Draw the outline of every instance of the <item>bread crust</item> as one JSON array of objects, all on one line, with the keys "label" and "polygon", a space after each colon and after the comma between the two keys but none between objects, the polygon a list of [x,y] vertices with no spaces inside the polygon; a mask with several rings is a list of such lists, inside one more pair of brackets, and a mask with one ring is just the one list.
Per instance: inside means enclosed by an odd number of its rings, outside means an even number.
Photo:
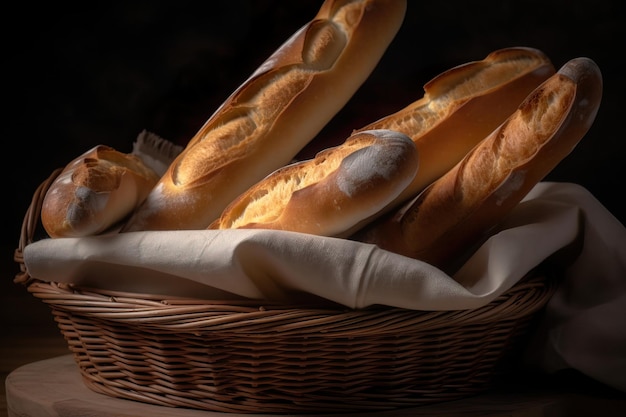
[{"label": "bread crust", "polygon": [[594,120],[600,105],[602,94],[602,76],[598,67],[590,58],[580,57],[569,61],[555,74],[534,90],[507,120],[474,148],[452,169],[434,182],[408,204],[360,232],[356,239],[375,244],[394,252],[425,261],[448,271],[454,270],[463,256],[487,238],[495,226],[522,200],[524,196],[571,152],[587,132]]},{"label": "bread crust", "polygon": [[82,237],[101,233],[115,225],[128,216],[146,197],[159,178],[155,171],[151,169],[137,156],[120,152],[108,146],[98,145],[68,163],[52,183],[43,200],[41,212],[42,225],[50,237]]},{"label": "bread crust", "polygon": [[423,97],[400,110],[368,125],[358,130],[389,129],[404,133],[414,140],[420,156],[420,170],[408,188],[389,206],[392,208],[414,197],[427,186],[457,164],[473,147],[511,115],[526,96],[555,72],[554,66],[546,55],[538,49],[526,47],[511,47],[494,51],[481,60],[466,63],[445,71],[424,85],[425,93]]},{"label": "bread crust", "polygon": [[418,171],[418,155],[414,144],[410,138],[403,134],[387,130],[374,130],[355,133],[341,145],[321,151],[312,159],[288,165],[276,171],[250,188],[228,206],[219,219],[211,224],[210,229],[245,228],[256,228],[286,230],[319,235],[340,237],[349,235],[361,222],[378,212],[403,191]]},{"label": "bread crust", "polygon": [[313,20],[306,24],[271,55],[217,110],[190,141],[182,153],[177,157],[143,204],[124,227],[122,231],[184,229],[203,229],[216,219],[230,202],[249,187],[275,170],[287,164],[327,123],[346,103],[367,78],[400,28],[406,9],[406,0],[326,0]]}]

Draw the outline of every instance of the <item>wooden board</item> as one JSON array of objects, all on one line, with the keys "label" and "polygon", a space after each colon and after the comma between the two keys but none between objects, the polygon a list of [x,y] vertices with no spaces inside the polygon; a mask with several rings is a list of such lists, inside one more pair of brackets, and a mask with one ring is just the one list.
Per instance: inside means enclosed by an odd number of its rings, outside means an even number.
[{"label": "wooden board", "polygon": [[[168,417],[174,415],[178,417],[238,417],[267,416],[267,414],[251,414],[221,413],[187,409],[176,409],[109,397],[89,390],[83,383],[78,368],[70,354],[22,366],[10,373],[6,380],[6,391],[9,417],[75,417],[79,416],[100,417]],[[542,391],[524,392],[513,390],[504,390],[503,392],[491,393],[461,400],[392,412],[360,413],[359,416],[437,416],[441,417],[494,416],[510,417],[536,415],[569,416],[573,410],[594,412],[592,415],[614,415],[613,410],[626,410],[626,399],[610,400],[569,394]],[[309,413],[306,417],[315,417]]]}]

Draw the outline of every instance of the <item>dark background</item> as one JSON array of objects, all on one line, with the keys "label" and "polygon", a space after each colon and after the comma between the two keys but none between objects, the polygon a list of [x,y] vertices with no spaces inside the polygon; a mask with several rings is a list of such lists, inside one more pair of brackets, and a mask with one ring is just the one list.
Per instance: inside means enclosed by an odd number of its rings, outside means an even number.
[{"label": "dark background", "polygon": [[[0,305],[0,370],[0,410],[3,404],[4,379],[17,365],[69,353],[46,305],[11,281],[19,268],[13,260],[23,218],[35,188],[56,169],[97,144],[105,144],[128,153],[138,133],[145,128],[183,146],[214,111],[284,40],[314,16],[323,0],[146,1],[71,2],[71,6],[56,2],[14,2],[3,9],[2,42],[2,195]],[[399,109],[422,96],[424,83],[448,68],[487,56],[491,51],[510,46],[528,46],[542,49],[558,68],[568,60],[582,55],[596,60],[604,75],[604,98],[594,125],[576,149],[547,177],[551,180],[574,182],[587,187],[622,223],[626,225],[626,203],[624,199],[624,129],[626,93],[623,62],[626,39],[624,2],[617,0],[501,1],[409,0],[406,21],[376,70],[339,115],[322,132],[318,141],[343,140],[351,130]]]},{"label": "dark background", "polygon": [[[27,2],[4,15],[3,35],[4,99],[2,128],[4,185],[3,260],[12,258],[22,220],[35,187],[53,171],[96,144],[106,144],[128,153],[139,131],[147,129],[183,146],[224,99],[255,70],[260,63],[296,30],[314,16],[322,1],[233,0],[217,2],[168,1],[102,2],[86,2],[68,7],[55,2],[33,6]],[[626,95],[622,66],[625,35],[622,1],[508,1],[490,2],[409,0],[407,15],[403,27],[368,81],[319,137],[343,139],[350,130],[396,110],[423,96],[422,85],[445,69],[470,61],[482,59],[494,50],[509,46],[530,46],[544,50],[557,68],[573,57],[588,56],[598,63],[604,75],[604,99],[594,125],[573,153],[550,174],[549,180],[577,182],[590,190],[622,223],[626,223],[626,207],[622,194],[624,174],[624,102]],[[3,279],[13,278],[11,270]]]}]

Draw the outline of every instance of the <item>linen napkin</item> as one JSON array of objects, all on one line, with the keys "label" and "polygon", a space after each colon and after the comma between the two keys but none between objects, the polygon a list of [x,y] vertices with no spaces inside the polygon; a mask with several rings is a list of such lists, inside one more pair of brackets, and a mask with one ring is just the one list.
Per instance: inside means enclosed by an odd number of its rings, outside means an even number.
[{"label": "linen napkin", "polygon": [[25,264],[32,277],[47,281],[72,283],[99,288],[144,293],[197,297],[201,286],[203,297],[220,298],[236,296],[264,300],[290,301],[296,294],[311,294],[353,308],[378,304],[422,310],[444,310],[476,308],[487,303],[505,291],[549,255],[574,240],[579,232],[578,207],[537,200],[521,204],[502,230],[491,238],[453,277],[428,264],[383,250],[373,245],[343,239],[323,237],[300,233],[269,230],[208,230],[118,233],[95,237],[44,239],[28,245],[24,253]]},{"label": "linen napkin", "polygon": [[626,392],[626,228],[582,187],[570,184],[539,184],[527,197],[528,202],[537,199],[548,200],[579,208],[584,216],[584,241],[582,250],[574,262],[564,266],[563,277],[557,290],[547,304],[544,317],[527,351],[526,363],[546,372],[554,372],[566,369],[575,369],[592,378],[616,389]]}]

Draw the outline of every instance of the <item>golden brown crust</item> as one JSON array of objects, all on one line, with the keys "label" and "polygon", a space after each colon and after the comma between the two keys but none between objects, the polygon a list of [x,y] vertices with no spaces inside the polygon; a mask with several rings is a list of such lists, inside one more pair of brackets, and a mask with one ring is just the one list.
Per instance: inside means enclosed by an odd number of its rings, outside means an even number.
[{"label": "golden brown crust", "polygon": [[451,170],[424,190],[419,196],[400,210],[362,233],[358,239],[378,244],[386,249],[431,263],[447,270],[465,250],[472,248],[489,234],[490,230],[519,203],[527,193],[573,150],[592,124],[600,104],[602,91],[602,78],[598,66],[588,58],[577,58],[568,62],[554,75],[531,93],[503,125],[494,131]]},{"label": "golden brown crust", "polygon": [[343,236],[349,234],[358,224],[383,208],[399,194],[413,178],[418,168],[418,157],[414,143],[406,135],[388,130],[372,130],[354,134],[341,145],[319,152],[315,158],[286,166],[276,171],[246,191],[225,209],[220,218],[209,227],[215,229],[238,228],[257,228],[287,230],[326,236]]},{"label": "golden brown crust", "polygon": [[290,161],[326,124],[344,105],[371,73],[402,23],[406,7],[406,0],[369,0],[343,1],[327,0],[323,4],[317,16],[298,31],[261,65],[259,69],[235,91],[209,119],[172,164],[146,201],[125,227],[123,231],[167,229],[203,229],[218,217],[227,204],[253,184]]},{"label": "golden brown crust", "polygon": [[108,146],[98,145],[72,161],[67,165],[49,188],[44,198],[41,215],[42,224],[50,237],[78,237],[99,234],[119,222],[141,203],[158,180],[157,174],[149,168],[136,156],[119,152]]},{"label": "golden brown crust", "polygon": [[554,67],[546,55],[537,49],[524,47],[511,47],[492,52],[482,60],[467,63],[443,72],[425,85],[425,96],[397,112],[368,125],[362,129],[392,129],[406,134],[414,140],[421,158],[419,171],[412,183],[392,206],[412,198],[455,165],[480,141],[504,121],[530,92],[554,73]]}]

